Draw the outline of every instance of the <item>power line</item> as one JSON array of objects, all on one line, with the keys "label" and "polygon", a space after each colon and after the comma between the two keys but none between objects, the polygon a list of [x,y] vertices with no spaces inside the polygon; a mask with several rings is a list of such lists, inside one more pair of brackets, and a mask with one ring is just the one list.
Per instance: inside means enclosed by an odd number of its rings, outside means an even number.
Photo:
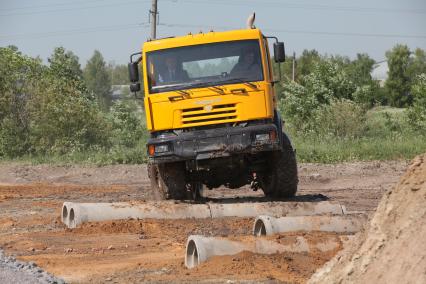
[{"label": "power line", "polygon": [[337,11],[360,12],[368,12],[391,13],[403,13],[422,14],[426,13],[426,9],[395,9],[385,8],[365,7],[343,6],[338,6],[318,4],[309,4],[291,3],[287,3],[271,1],[262,1],[248,0],[240,1],[218,0],[214,1],[206,0],[176,0],[173,2],[178,2],[196,4],[220,5],[227,6],[246,6],[250,3],[257,4],[273,6],[279,6],[284,8],[295,9],[325,10],[328,11],[332,10]]},{"label": "power line", "polygon": [[89,33],[98,32],[117,31],[122,30],[133,29],[148,28],[150,24],[146,23],[135,23],[131,24],[114,25],[106,26],[102,26],[87,28],[64,30],[47,32],[39,33],[24,34],[0,35],[0,40],[12,39],[19,38],[37,38],[56,37],[72,35]]},{"label": "power line", "polygon": [[[319,4],[305,4],[284,2],[266,1],[246,0],[242,1],[236,0],[232,1],[226,0],[218,0],[214,1],[208,0],[163,0],[172,3],[184,3],[195,4],[210,5],[233,6],[247,6],[248,3],[271,6],[275,6],[290,9],[315,10],[350,12],[385,13],[398,13],[421,14],[426,14],[426,9],[392,9],[388,8],[366,7],[342,6],[338,6]],[[16,12],[1,14],[0,16],[7,16],[28,15],[50,13],[63,12],[96,8],[111,7],[119,6],[138,5],[151,1],[147,0],[141,0],[139,1],[122,2],[113,4],[105,4],[93,6],[79,7],[70,7],[66,8],[40,11]],[[48,5],[30,6],[18,8],[0,9],[0,11],[11,11],[28,9],[47,8],[58,6],[67,6],[80,3],[87,4],[99,2],[104,2],[101,0],[92,0],[90,1],[81,1],[69,3],[60,3]]]},{"label": "power line", "polygon": [[148,0],[140,0],[138,1],[120,2],[120,3],[101,5],[91,6],[81,7],[69,8],[65,8],[49,10],[40,11],[22,12],[15,13],[1,14],[0,15],[2,17],[10,16],[27,15],[44,14],[49,13],[66,12],[70,11],[83,10],[97,8],[114,7],[118,6],[139,5],[143,3],[151,2]]},{"label": "power line", "polygon": [[[148,28],[150,23],[144,22],[142,23],[137,23],[116,25],[92,27],[93,28],[85,28],[66,30],[37,33],[20,34],[0,35],[0,39],[2,40],[18,38],[35,38],[54,37],[87,33],[107,31],[113,31],[127,29]],[[279,33],[304,34],[334,36],[363,37],[397,38],[409,38],[426,39],[426,35],[393,34],[371,33],[362,33],[340,32],[319,31],[305,30],[276,29],[272,28],[262,28],[263,31]],[[190,24],[168,23],[163,22],[157,25],[178,28],[191,28],[213,30],[220,30],[243,29],[242,27],[228,26],[202,25]]]},{"label": "power line", "polygon": [[105,0],[89,0],[85,1],[75,1],[64,3],[47,4],[43,5],[28,6],[11,8],[4,9],[0,9],[1,12],[14,11],[18,10],[33,9],[43,8],[47,7],[49,8],[59,6],[68,6],[81,3],[82,4],[84,4],[96,2],[105,2]]},{"label": "power line", "polygon": [[392,34],[370,33],[363,33],[341,32],[336,32],[318,31],[296,30],[289,30],[269,29],[264,29],[262,30],[273,32],[285,33],[302,34],[320,35],[339,36],[345,36],[366,37],[371,37],[392,38],[407,38],[426,39],[426,35],[414,35],[396,34]]},{"label": "power line", "polygon": [[[426,39],[426,35],[417,35],[395,34],[386,34],[376,33],[372,34],[368,33],[362,33],[340,32],[317,31],[299,30],[277,29],[266,28],[262,28],[263,31],[275,32],[282,33],[305,34],[323,35],[336,36],[348,36],[367,37],[371,37],[394,38],[413,38]],[[165,22],[158,24],[160,25],[169,27],[186,28],[198,28],[226,30],[227,29],[239,29],[242,27],[220,26],[197,25],[189,24],[182,24],[164,23]]]}]

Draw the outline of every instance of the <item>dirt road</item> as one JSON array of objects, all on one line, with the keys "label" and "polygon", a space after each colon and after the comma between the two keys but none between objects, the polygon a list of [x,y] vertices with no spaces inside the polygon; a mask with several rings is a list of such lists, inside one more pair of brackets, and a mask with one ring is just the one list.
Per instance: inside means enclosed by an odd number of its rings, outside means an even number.
[{"label": "dirt road", "polygon": [[[49,272],[70,282],[93,283],[137,283],[145,281],[168,282],[202,282],[251,281],[303,283],[322,265],[336,254],[338,250],[327,253],[290,253],[265,256],[245,252],[235,256],[215,258],[190,271],[183,266],[184,247],[187,236],[191,234],[201,234],[211,236],[235,236],[249,234],[253,220],[241,218],[230,218],[211,220],[138,220],[90,223],[74,230],[66,229],[60,221],[60,208],[63,201],[88,202],[110,202],[149,199],[149,186],[145,166],[65,167],[43,165],[35,166],[16,164],[0,164],[0,245],[6,253],[16,255],[18,259],[34,262]],[[299,168],[300,188],[296,200],[302,201],[323,200],[339,201],[350,210],[373,212],[383,193],[397,182],[407,165],[404,161],[390,162],[365,162],[329,165],[301,164]],[[253,192],[246,188],[235,190],[219,189],[203,193],[211,199],[224,198],[238,201],[242,195],[247,199],[262,199],[262,192]],[[314,241],[324,236],[317,232],[305,233],[306,238]],[[296,236],[287,234],[277,237],[290,240]]]}]

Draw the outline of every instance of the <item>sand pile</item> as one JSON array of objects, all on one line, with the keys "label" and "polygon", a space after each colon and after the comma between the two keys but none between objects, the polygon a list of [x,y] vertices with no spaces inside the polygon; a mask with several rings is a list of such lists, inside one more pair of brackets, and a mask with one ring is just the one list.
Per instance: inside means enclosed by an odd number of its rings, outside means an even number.
[{"label": "sand pile", "polygon": [[397,186],[385,194],[369,224],[348,246],[314,274],[308,283],[426,283],[426,153],[414,159]]}]

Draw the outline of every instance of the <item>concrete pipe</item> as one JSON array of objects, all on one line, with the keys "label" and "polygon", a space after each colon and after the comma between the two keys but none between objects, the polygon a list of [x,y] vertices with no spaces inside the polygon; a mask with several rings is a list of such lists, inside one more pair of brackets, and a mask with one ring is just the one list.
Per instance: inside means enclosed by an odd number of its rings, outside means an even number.
[{"label": "concrete pipe", "polygon": [[255,217],[261,215],[265,215],[277,217],[286,216],[294,216],[326,214],[339,215],[345,214],[346,208],[342,205],[325,201],[321,202],[264,202],[242,203],[232,203],[228,204],[214,203],[210,203],[209,205],[211,212],[212,218],[229,217],[233,216],[238,217]]},{"label": "concrete pipe", "polygon": [[344,214],[345,208],[339,204],[335,204],[328,202],[280,202],[236,203],[219,204],[215,203],[199,204],[176,203],[172,201],[163,201],[159,202],[150,202],[137,204],[125,203],[80,203],[64,202],[62,209],[61,221],[70,228],[74,228],[85,222],[125,219],[131,218],[138,219],[176,219],[199,218],[243,217],[255,217],[261,215],[266,215],[278,217],[285,216],[311,215],[324,214]]},{"label": "concrete pipe", "polygon": [[185,204],[176,204],[172,202],[138,204],[120,203],[76,203],[64,202],[62,209],[62,222],[69,228],[75,228],[81,224],[86,222],[95,221],[116,220],[133,218],[134,219],[174,219],[197,218],[208,218],[211,216],[210,211],[208,206],[203,204],[195,204],[191,205]]},{"label": "concrete pipe", "polygon": [[193,235],[188,238],[186,245],[185,264],[186,268],[193,268],[212,257],[217,256],[230,255],[234,255],[244,251],[248,251],[260,254],[271,254],[289,252],[299,253],[304,252],[310,252],[313,250],[318,250],[322,252],[332,251],[338,248],[341,243],[340,239],[335,237],[324,238],[321,242],[309,243],[307,239],[301,236],[297,237],[293,243],[283,244],[270,240],[252,237],[244,237],[244,241],[232,241],[224,238],[206,237],[197,235]]},{"label": "concrete pipe", "polygon": [[196,235],[192,235],[188,237],[186,246],[185,263],[186,268],[192,268],[197,266],[211,257],[216,256],[227,255],[231,255],[236,254],[243,251],[252,251],[253,247],[243,243],[220,238],[207,237]]},{"label": "concrete pipe", "polygon": [[330,216],[326,215],[322,216],[289,216],[277,218],[269,216],[260,216],[256,218],[253,227],[253,233],[255,236],[270,235],[280,233],[299,231],[321,231],[343,233],[354,233],[359,231],[362,227],[366,220],[366,215],[362,214],[349,214],[351,215],[335,216]]}]

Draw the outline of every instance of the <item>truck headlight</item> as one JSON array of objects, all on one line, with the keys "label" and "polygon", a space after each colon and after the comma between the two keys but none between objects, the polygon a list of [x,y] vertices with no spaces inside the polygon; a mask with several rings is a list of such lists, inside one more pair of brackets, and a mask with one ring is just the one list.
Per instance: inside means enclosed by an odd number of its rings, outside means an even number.
[{"label": "truck headlight", "polygon": [[153,155],[167,152],[171,151],[170,150],[170,148],[168,144],[164,144],[156,145],[150,144],[152,145],[148,145],[148,154],[151,156],[155,156]]},{"label": "truck headlight", "polygon": [[265,142],[270,140],[270,134],[268,133],[265,133],[261,134],[256,134],[255,137],[255,142]]},{"label": "truck headlight", "polygon": [[164,144],[160,145],[156,145],[155,148],[155,153],[164,153],[169,151],[169,146],[167,144]]},{"label": "truck headlight", "polygon": [[257,143],[261,144],[271,142],[275,142],[277,138],[277,135],[275,130],[272,130],[268,133],[263,133],[255,134],[254,141],[256,143]]}]

